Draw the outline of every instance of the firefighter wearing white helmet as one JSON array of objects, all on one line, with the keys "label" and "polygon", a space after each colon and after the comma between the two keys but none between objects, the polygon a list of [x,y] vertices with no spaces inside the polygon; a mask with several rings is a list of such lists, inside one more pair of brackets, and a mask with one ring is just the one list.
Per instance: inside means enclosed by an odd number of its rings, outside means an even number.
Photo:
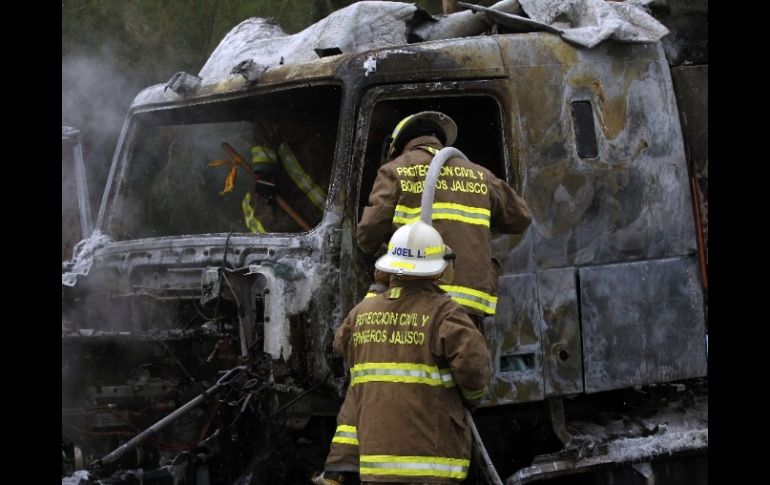
[{"label": "firefighter wearing white helmet", "polygon": [[[499,264],[493,259],[491,248],[491,229],[508,234],[519,234],[525,232],[531,221],[530,209],[527,204],[506,181],[499,179],[488,169],[461,157],[452,157],[445,164],[435,186],[435,199],[432,206],[432,224],[456,254],[454,281],[443,283],[442,288],[469,313],[480,329],[482,317],[496,313]],[[456,124],[447,114],[431,111],[426,111],[407,116],[397,124],[391,136],[386,140],[384,153],[389,161],[380,167],[369,197],[369,204],[364,210],[357,229],[358,242],[361,249],[370,254],[375,254],[396,230],[419,219],[421,213],[420,200],[426,184],[425,179],[428,166],[440,149],[450,146],[456,141],[458,132]]]},{"label": "firefighter wearing white helmet", "polygon": [[346,360],[351,372],[351,380],[327,461],[325,475],[326,483],[338,483],[358,457],[358,472],[363,483],[392,482],[407,483],[459,483],[467,477],[471,451],[471,433],[462,405],[473,407],[479,403],[491,374],[490,357],[485,340],[463,309],[438,286],[438,279],[451,265],[451,253],[436,230],[422,220],[400,227],[390,239],[388,252],[376,261],[377,269],[392,275],[388,290],[371,298],[366,298],[351,310],[335,334],[334,350]]},{"label": "firefighter wearing white helmet", "polygon": [[388,273],[395,273],[399,276],[438,276],[442,274],[448,265],[444,257],[447,252],[441,236],[436,229],[421,221],[400,227],[393,235],[388,245],[387,253],[376,261],[375,267],[381,271]]}]

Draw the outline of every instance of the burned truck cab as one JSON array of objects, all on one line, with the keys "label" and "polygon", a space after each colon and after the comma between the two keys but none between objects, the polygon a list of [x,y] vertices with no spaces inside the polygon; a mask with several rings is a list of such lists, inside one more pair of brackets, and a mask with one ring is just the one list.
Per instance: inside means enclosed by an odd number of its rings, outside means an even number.
[{"label": "burned truck cab", "polygon": [[[521,193],[531,207],[533,223],[523,237],[493,233],[493,252],[501,267],[496,314],[485,319],[484,331],[492,358],[493,377],[476,418],[498,470],[516,484],[623,464],[655,462],[659,457],[684,453],[703,456],[708,444],[705,326],[702,267],[682,132],[669,65],[661,45],[606,43],[590,49],[578,48],[548,33],[532,33],[433,42],[360,55],[357,62],[377,70],[362,77],[356,141],[352,157],[352,180],[361,184],[348,192],[357,199],[346,216],[357,222],[380,163],[377,141],[405,115],[424,110],[442,111],[452,117],[460,128],[455,145],[472,160],[486,167]],[[652,408],[659,423],[668,423],[668,433],[660,433],[649,418]],[[686,399],[679,415],[664,403]],[[616,424],[617,419],[649,423],[639,427]]]},{"label": "burned truck cab", "polygon": [[[225,371],[241,365],[244,371],[226,388],[120,457],[109,470],[144,469],[169,474],[185,452],[191,469],[224,484],[262,472],[290,484],[322,466],[347,378],[345,366],[330,350],[335,329],[371,283],[373,261],[356,244],[355,229],[380,165],[383,139],[404,116],[427,109],[451,115],[460,129],[455,146],[513,186],[529,202],[534,222],[523,236],[493,234],[493,251],[501,266],[497,312],[484,321],[494,374],[479,413],[479,426],[496,464],[516,483],[564,470],[537,469],[537,456],[557,453],[578,441],[566,421],[591,399],[606,400],[609,392],[706,376],[703,303],[687,169],[672,79],[661,44],[603,44],[591,50],[576,47],[549,33],[537,32],[433,41],[324,57],[262,70],[257,77],[237,72],[224,78],[194,80],[189,90],[161,84],[139,93],[130,109],[113,161],[94,232],[78,246],[69,272],[63,274],[62,343],[63,437],[75,469],[87,466],[213,386]],[[708,446],[701,429],[691,450]],[[271,178],[262,178],[262,163],[274,164]]]},{"label": "burned truck cab", "polygon": [[[594,392],[705,375],[703,306],[691,199],[675,96],[666,59],[659,45],[610,44],[581,50],[547,33],[531,33],[422,44],[392,52],[374,53],[378,76],[386,84],[362,89],[353,162],[354,180],[361,180],[354,219],[361,212],[379,164],[377,140],[404,115],[429,108],[447,113],[459,124],[457,147],[522,193],[533,211],[533,224],[523,237],[497,234],[493,239],[494,254],[501,264],[500,294],[496,316],[488,319],[487,338],[495,356],[495,384],[488,393],[489,404],[525,402],[563,394]],[[421,65],[419,72],[409,71],[409,84],[392,82],[408,66]]]},{"label": "burned truck cab", "polygon": [[[156,468],[182,451],[196,449],[226,437],[228,461],[212,463],[211,476],[234,480],[257,452],[254,445],[269,449],[276,440],[262,435],[271,426],[303,429],[312,415],[333,416],[339,397],[331,365],[342,366],[330,353],[333,323],[340,319],[340,251],[346,181],[338,166],[343,145],[338,142],[343,89],[340,82],[327,75],[325,80],[298,83],[285,79],[250,89],[203,85],[196,95],[183,98],[159,85],[139,93],[128,115],[112,165],[94,233],[80,244],[70,272],[63,273],[63,436],[75,443],[73,468],[83,468],[215,384],[225,371],[241,365],[249,369],[239,377],[237,393],[249,388],[250,406],[236,413],[245,402],[222,404],[223,393],[197,407],[117,462],[121,468]],[[266,153],[290,158],[294,166],[274,166],[264,191],[255,180],[257,161]],[[285,412],[279,408],[309,389],[316,390]],[[262,225],[256,233],[245,222],[246,209]],[[228,432],[219,424],[221,419],[238,421]],[[303,191],[312,182],[316,200],[311,201]]]}]

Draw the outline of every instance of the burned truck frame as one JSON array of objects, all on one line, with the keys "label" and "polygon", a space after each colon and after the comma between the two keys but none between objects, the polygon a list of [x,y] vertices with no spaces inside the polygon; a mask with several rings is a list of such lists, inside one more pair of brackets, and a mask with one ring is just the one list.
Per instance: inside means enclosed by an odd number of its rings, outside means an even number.
[{"label": "burned truck frame", "polygon": [[[132,104],[115,153],[93,236],[81,242],[63,277],[62,318],[63,469],[91,468],[108,483],[171,483],[172,478],[195,483],[301,483],[322,467],[347,379],[345,366],[331,351],[334,329],[364,294],[372,273],[372,261],[356,245],[355,228],[379,167],[382,139],[402,116],[428,108],[448,113],[460,126],[456,147],[515,187],[529,202],[534,221],[523,237],[494,234],[492,249],[501,266],[497,313],[484,321],[494,374],[476,421],[495,465],[507,483],[521,483],[607,468],[644,478],[659,471],[659,457],[703,456],[708,444],[704,305],[687,164],[670,70],[661,45],[605,43],[591,49],[578,48],[549,33],[535,32],[436,41],[327,57],[266,70],[256,83],[238,76],[206,82],[183,94],[157,85],[140,92]],[[243,125],[285,115],[305,124],[301,142],[317,147],[316,156],[301,161],[327,195],[311,231],[248,233],[244,225],[240,199],[249,180],[242,173],[232,194],[219,195],[226,174],[206,164],[224,156],[222,141],[247,154]],[[217,390],[113,461],[103,457],[213,386]],[[235,368],[224,385],[214,386],[226,370]]]}]

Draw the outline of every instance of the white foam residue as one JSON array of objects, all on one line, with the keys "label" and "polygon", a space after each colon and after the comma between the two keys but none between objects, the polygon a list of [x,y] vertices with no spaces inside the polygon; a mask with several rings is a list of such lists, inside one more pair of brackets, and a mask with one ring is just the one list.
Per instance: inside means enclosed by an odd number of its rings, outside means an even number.
[{"label": "white foam residue", "polygon": [[94,231],[88,238],[81,241],[74,247],[73,267],[71,272],[62,273],[62,285],[73,287],[76,283],[78,274],[84,276],[88,274],[91,268],[95,251],[111,240],[108,236],[95,229]]},{"label": "white foam residue", "polygon": [[265,323],[264,330],[264,351],[269,354],[275,359],[281,358],[288,359],[291,354],[291,346],[289,342],[290,327],[286,312],[284,311],[287,298],[284,280],[275,276],[273,269],[269,267],[265,267],[261,270],[267,281],[267,286],[270,290],[269,294],[265,295],[264,306],[265,315],[270,317],[270,321]]},{"label": "white foam residue", "polygon": [[298,261],[292,258],[287,258],[277,263],[292,266],[303,277],[288,281],[276,275],[274,269],[269,267],[263,267],[261,271],[267,279],[267,285],[271,292],[265,299],[265,314],[270,317],[270,321],[265,325],[264,342],[264,351],[276,359],[282,357],[287,360],[293,351],[289,339],[291,331],[289,320],[289,316],[306,310],[312,297],[312,290],[322,284],[317,276],[318,271],[313,261],[303,259]]},{"label": "white foam residue", "polygon": [[87,470],[82,470],[76,471],[70,476],[62,478],[62,485],[79,485],[82,480],[89,481],[89,474]]},{"label": "white foam residue", "polygon": [[365,69],[365,76],[367,76],[371,73],[376,71],[377,66],[377,62],[376,60],[373,56],[369,56],[366,60],[363,65],[364,71]]}]

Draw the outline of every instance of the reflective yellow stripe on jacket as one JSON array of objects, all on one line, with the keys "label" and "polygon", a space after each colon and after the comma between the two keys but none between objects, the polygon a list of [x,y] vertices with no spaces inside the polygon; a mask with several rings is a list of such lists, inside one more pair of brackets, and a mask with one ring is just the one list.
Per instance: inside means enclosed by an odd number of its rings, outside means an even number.
[{"label": "reflective yellow stripe on jacket", "polygon": [[475,401],[479,400],[484,396],[485,388],[474,391],[460,387],[459,388],[462,395],[466,400],[471,401]]},{"label": "reflective yellow stripe on jacket", "polygon": [[452,285],[440,285],[441,289],[448,293],[451,298],[459,304],[468,307],[480,310],[488,314],[496,314],[496,308],[497,298],[489,294],[475,289],[462,286]]},{"label": "reflective yellow stripe on jacket", "polygon": [[[480,225],[486,227],[490,227],[490,210],[485,208],[469,206],[461,204],[444,202],[435,202],[433,206],[432,220],[451,220],[476,225]],[[409,207],[400,204],[396,206],[393,218],[392,223],[407,224],[413,223],[419,220],[421,209],[420,207]]]},{"label": "reflective yellow stripe on jacket", "polygon": [[332,440],[333,443],[339,443],[353,445],[358,446],[359,444],[356,427],[349,425],[338,425],[334,436]]},{"label": "reflective yellow stripe on jacket", "polygon": [[275,150],[271,148],[262,146],[252,146],[251,149],[252,158],[252,162],[254,165],[269,164],[277,164],[277,156]]},{"label": "reflective yellow stripe on jacket", "polygon": [[282,143],[278,149],[278,153],[282,162],[284,167],[296,185],[305,193],[308,198],[319,210],[323,212],[324,205],[326,198],[326,193],[322,188],[315,184],[308,174],[303,170],[288,144]]},{"label": "reflective yellow stripe on jacket", "polygon": [[244,220],[248,230],[252,233],[265,233],[266,231],[264,227],[259,219],[257,219],[251,206],[251,194],[247,192],[242,201],[242,210],[244,214]]},{"label": "reflective yellow stripe on jacket", "polygon": [[462,480],[466,478],[469,466],[469,460],[443,457],[421,456],[375,455],[360,455],[360,475],[387,475],[412,477],[416,476],[450,478]]},{"label": "reflective yellow stripe on jacket", "polygon": [[448,388],[454,387],[455,383],[449,369],[440,369],[436,366],[423,364],[401,363],[363,363],[355,365],[351,368],[351,386],[368,382],[388,382],[418,384],[424,384],[434,386],[442,385]]}]

